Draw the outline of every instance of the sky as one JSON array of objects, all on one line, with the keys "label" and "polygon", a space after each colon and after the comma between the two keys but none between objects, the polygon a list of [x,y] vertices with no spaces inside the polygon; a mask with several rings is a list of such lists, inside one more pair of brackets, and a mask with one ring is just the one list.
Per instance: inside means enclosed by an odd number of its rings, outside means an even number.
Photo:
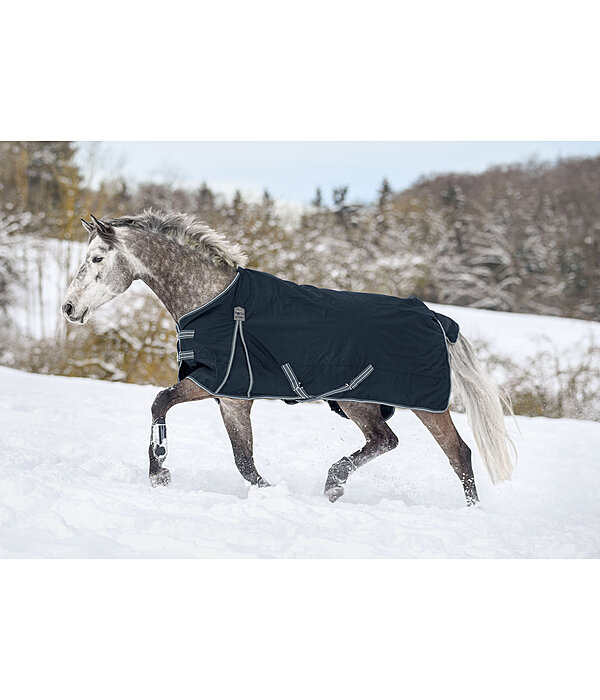
[{"label": "sky", "polygon": [[121,174],[138,181],[168,179],[182,185],[196,186],[205,181],[212,189],[231,195],[238,187],[245,194],[259,196],[266,187],[276,199],[304,203],[311,201],[317,186],[321,187],[326,202],[330,201],[332,188],[349,185],[348,199],[367,201],[373,198],[384,176],[388,178],[393,189],[400,190],[409,186],[422,175],[444,172],[480,172],[492,165],[526,161],[534,156],[542,160],[553,160],[560,157],[600,155],[600,142],[565,141],[425,142],[349,142],[256,142],[107,142],[97,145],[92,142],[80,142],[82,163],[91,147],[100,154],[97,176]]}]

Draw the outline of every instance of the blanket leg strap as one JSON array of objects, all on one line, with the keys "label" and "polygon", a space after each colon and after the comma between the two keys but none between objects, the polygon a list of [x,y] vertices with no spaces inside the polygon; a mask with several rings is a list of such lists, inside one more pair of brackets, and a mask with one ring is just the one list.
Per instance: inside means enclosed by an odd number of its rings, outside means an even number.
[{"label": "blanket leg strap", "polygon": [[245,320],[245,309],[242,307],[235,307],[233,317],[235,322],[233,332],[229,359],[225,375],[222,381],[214,393],[217,394],[221,391],[229,378],[235,356],[237,344],[237,339],[239,335],[244,351],[249,377],[249,384],[246,396],[250,398],[254,380],[249,353],[244,336],[243,327],[243,323]]},{"label": "blanket leg strap", "polygon": [[245,354],[249,377],[249,384],[247,393],[247,397],[250,398],[254,380],[249,354],[244,335],[243,327],[243,323],[245,320],[245,310],[241,307],[237,307],[234,311],[234,318],[236,312],[238,313],[239,323],[239,331]]},{"label": "blanket leg strap", "polygon": [[235,322],[233,334],[229,359],[225,375],[221,383],[216,390],[215,393],[218,394],[221,390],[227,381],[229,377],[233,363],[235,355],[238,332],[239,332],[240,321],[238,318]]}]

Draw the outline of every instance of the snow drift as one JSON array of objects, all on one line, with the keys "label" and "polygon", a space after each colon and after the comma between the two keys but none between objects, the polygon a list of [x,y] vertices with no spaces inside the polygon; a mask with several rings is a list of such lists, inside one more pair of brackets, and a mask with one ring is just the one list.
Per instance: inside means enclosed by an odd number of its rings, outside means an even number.
[{"label": "snow drift", "polygon": [[[329,465],[361,444],[362,438],[355,425],[334,415],[325,404],[287,406],[281,402],[257,401],[253,413],[256,460],[261,473],[275,486],[270,489],[249,488],[233,464],[230,446],[214,400],[175,407],[169,414],[170,466],[174,483],[167,489],[151,489],[147,475],[147,445],[150,427],[150,406],[158,388],[31,374],[0,367],[0,404],[2,408],[4,456],[0,469],[0,555],[8,557],[597,557],[600,553],[600,474],[595,447],[600,443],[600,424],[583,421],[517,418],[521,436],[508,418],[506,426],[520,453],[512,481],[493,487],[475,449],[474,468],[482,505],[466,509],[460,484],[435,441],[410,411],[397,411],[390,424],[401,440],[399,448],[360,469],[349,480],[343,500],[331,505],[321,494]],[[474,442],[463,415],[455,414],[458,430],[473,448]]]}]

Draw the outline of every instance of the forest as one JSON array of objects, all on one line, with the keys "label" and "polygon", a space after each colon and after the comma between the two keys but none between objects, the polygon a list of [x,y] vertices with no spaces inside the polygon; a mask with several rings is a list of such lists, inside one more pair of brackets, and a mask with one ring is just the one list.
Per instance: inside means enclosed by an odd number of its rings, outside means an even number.
[{"label": "forest", "polygon": [[[343,182],[331,192],[322,192],[317,185],[311,203],[287,207],[265,190],[261,197],[225,196],[204,183],[193,189],[171,182],[132,182],[119,175],[98,182],[93,175],[93,164],[83,167],[75,142],[0,142],[0,307],[4,331],[0,341],[0,363],[33,371],[139,383],[172,384],[176,376],[173,324],[154,296],[138,289],[131,297],[131,303],[98,315],[83,328],[69,327],[58,314],[58,305],[84,252],[86,237],[79,220],[90,212],[105,218],[135,213],[145,208],[190,212],[243,246],[252,266],[300,283],[405,296],[415,293],[425,301],[501,311],[550,315],[600,321],[600,157],[524,163],[492,168],[480,174],[449,173],[423,177],[403,191],[395,191],[384,177],[371,201],[357,201]],[[504,366],[520,412],[535,415],[572,415],[557,398],[527,384]],[[588,375],[585,371],[565,379],[573,393],[582,390]],[[510,361],[489,355],[491,365]],[[588,355],[597,357],[598,349],[590,345]],[[136,324],[126,322],[135,314]]]}]

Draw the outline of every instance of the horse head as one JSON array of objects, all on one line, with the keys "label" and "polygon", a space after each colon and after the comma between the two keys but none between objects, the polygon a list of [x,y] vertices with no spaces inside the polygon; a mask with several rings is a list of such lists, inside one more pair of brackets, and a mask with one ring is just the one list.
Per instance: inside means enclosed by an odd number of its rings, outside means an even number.
[{"label": "horse head", "polygon": [[81,324],[86,323],[93,311],[127,290],[135,278],[134,270],[118,238],[114,227],[109,223],[97,219],[91,214],[91,224],[82,219],[82,223],[89,235],[88,246],[85,257],[75,277],[70,285],[61,308],[68,321]]}]

